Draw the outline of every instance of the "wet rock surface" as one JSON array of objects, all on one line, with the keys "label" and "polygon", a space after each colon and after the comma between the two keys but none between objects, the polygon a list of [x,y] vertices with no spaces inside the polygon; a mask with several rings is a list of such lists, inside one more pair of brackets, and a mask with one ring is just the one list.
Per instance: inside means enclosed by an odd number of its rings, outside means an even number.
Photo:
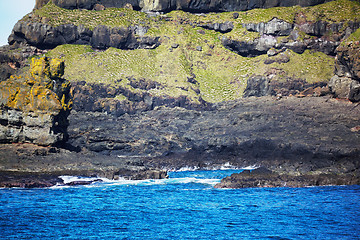
[{"label": "wet rock surface", "polygon": [[221,180],[221,183],[216,184],[214,188],[230,188],[234,189],[241,188],[268,187],[304,187],[313,186],[336,185],[353,185],[360,184],[359,171],[350,173],[339,174],[323,173],[315,173],[300,175],[291,175],[284,173],[280,174],[276,172],[271,171],[266,168],[262,167],[251,171],[247,170],[240,173],[232,175]]},{"label": "wet rock surface", "polygon": [[[63,148],[49,147],[43,147],[31,144],[0,144],[0,187],[23,187],[27,188],[50,187],[58,184],[63,185],[65,184],[59,176],[80,176],[100,178],[117,179],[121,177],[127,179],[139,180],[142,179],[158,179],[167,177],[166,171],[147,167],[140,158],[120,158],[116,156],[108,156],[86,151],[81,152],[77,149],[69,147],[71,151]],[[89,181],[85,181],[88,185],[97,179]],[[71,185],[79,185],[76,181]]]}]

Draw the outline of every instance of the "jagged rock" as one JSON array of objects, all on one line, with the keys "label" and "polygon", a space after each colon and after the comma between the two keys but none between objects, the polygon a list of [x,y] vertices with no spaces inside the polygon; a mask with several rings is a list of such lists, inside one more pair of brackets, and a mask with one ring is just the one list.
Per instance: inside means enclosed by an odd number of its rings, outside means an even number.
[{"label": "jagged rock", "polygon": [[61,78],[64,73],[64,62],[57,59],[50,59],[46,58],[34,59],[32,60],[29,73],[21,76],[12,76],[6,81],[0,82],[0,140],[2,143],[17,142],[28,142],[43,145],[51,145],[63,142],[67,140],[67,129],[68,123],[67,118],[72,107],[72,100],[70,92],[70,82]]},{"label": "jagged rock", "polygon": [[242,96],[247,97],[254,96],[258,97],[262,96],[271,95],[271,90],[270,83],[269,79],[263,76],[255,75],[257,76],[251,76],[247,81],[247,86],[245,90],[244,91],[244,95]]}]

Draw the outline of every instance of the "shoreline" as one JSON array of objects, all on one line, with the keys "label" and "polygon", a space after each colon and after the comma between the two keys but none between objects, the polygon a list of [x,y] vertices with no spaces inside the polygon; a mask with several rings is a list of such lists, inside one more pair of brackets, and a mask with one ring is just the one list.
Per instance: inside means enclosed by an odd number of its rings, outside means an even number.
[{"label": "shoreline", "polygon": [[[217,104],[214,110],[205,111],[163,107],[149,111],[123,115],[118,117],[98,112],[72,112],[69,117],[70,123],[68,131],[69,137],[67,144],[62,147],[45,147],[27,143],[0,144],[0,178],[6,178],[5,172],[30,173],[49,175],[54,174],[65,175],[96,176],[112,179],[123,177],[129,179],[159,179],[167,177],[167,169],[188,169],[190,165],[194,169],[219,169],[225,166],[238,168],[246,166],[261,166],[281,175],[287,174],[291,176],[315,174],[355,174],[359,180],[360,157],[360,132],[354,130],[359,124],[360,108],[357,104],[324,97],[309,97],[303,98],[289,97],[278,100],[273,97],[246,98],[245,99]],[[19,185],[21,181],[14,180],[14,185]],[[36,183],[36,177],[30,180]]]}]

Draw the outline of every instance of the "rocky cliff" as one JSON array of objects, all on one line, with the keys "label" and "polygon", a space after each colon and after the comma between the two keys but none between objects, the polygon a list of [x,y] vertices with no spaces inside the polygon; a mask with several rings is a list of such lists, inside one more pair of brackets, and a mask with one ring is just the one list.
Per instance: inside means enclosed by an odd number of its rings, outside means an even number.
[{"label": "rocky cliff", "polygon": [[[350,38],[336,49],[337,53],[335,61],[335,76],[330,79],[329,85],[333,92],[337,97],[346,98],[354,102],[360,101],[360,43],[358,38],[352,39]],[[356,35],[360,35],[360,30],[357,30]]]},{"label": "rocky cliff", "polygon": [[[351,36],[355,36],[360,22],[358,15],[360,8],[359,2],[339,0],[311,7],[302,7],[298,6],[263,9],[256,9],[246,12],[229,12],[202,14],[193,14],[180,11],[173,11],[166,14],[147,14],[127,8],[103,8],[97,11],[63,9],[50,2],[26,16],[17,23],[9,39],[9,43],[15,48],[19,46],[30,45],[40,51],[47,51],[47,56],[63,59],[66,63],[65,78],[70,79],[75,87],[75,109],[79,110],[83,109],[111,113],[116,115],[151,110],[158,106],[181,106],[190,109],[211,109],[211,103],[237,99],[242,97],[274,95],[289,96],[322,96],[330,93],[328,83],[334,75],[336,48]],[[338,84],[330,89],[339,97],[348,97],[336,94],[337,88],[342,88]]]},{"label": "rocky cliff", "polygon": [[[339,0],[313,6],[314,2],[301,1],[307,7],[297,6],[259,9],[258,2],[242,1],[204,1],[139,2],[103,1],[54,1],[37,1],[37,8],[18,22],[9,38],[10,45],[1,49],[2,86],[8,91],[19,90],[5,96],[2,125],[5,130],[3,142],[29,142],[48,145],[24,135],[26,116],[15,118],[18,114],[34,114],[35,110],[27,112],[17,108],[13,100],[18,98],[31,108],[35,83],[20,84],[17,76],[5,81],[12,73],[26,80],[34,77],[26,74],[33,56],[40,55],[64,61],[66,65],[63,77],[46,76],[43,89],[53,105],[46,112],[65,112],[61,101],[57,103],[51,99],[62,99],[57,91],[62,78],[70,80],[72,87],[74,112],[70,115],[69,140],[61,148],[20,145],[1,145],[0,170],[7,172],[19,169],[27,173],[50,172],[52,176],[60,173],[76,173],[86,175],[99,175],[114,178],[125,176],[129,178],[166,177],[164,169],[176,169],[187,166],[212,169],[228,163],[236,167],[251,165],[265,166],[277,174],[288,172],[291,176],[324,173],[330,178],[337,174],[347,174],[359,179],[359,146],[358,63],[359,19],[360,5],[358,1]],[[241,3],[256,10],[226,12]],[[66,121],[58,121],[54,117],[55,128],[48,125],[52,135],[56,126],[66,126]],[[270,1],[275,6],[284,5],[287,1]],[[111,4],[125,4],[124,8],[113,8]],[[346,184],[356,183],[352,177]],[[36,96],[44,96],[40,90]],[[265,0],[260,4],[271,4]]]},{"label": "rocky cliff", "polygon": [[[202,13],[207,12],[240,11],[251,10],[249,9],[260,8],[285,7],[298,5],[303,6],[311,6],[327,2],[329,0],[254,0],[210,0],[208,1],[194,0],[124,0],[52,0],[54,4],[60,7],[70,9],[93,9],[97,5],[101,5],[105,7],[110,7],[121,8],[130,5],[132,8],[145,11],[168,12],[174,10],[182,10],[192,12],[198,12]],[[50,0],[37,0],[35,8],[40,8]]]},{"label": "rocky cliff", "polygon": [[58,59],[53,59],[43,58],[37,59],[33,58],[31,64],[29,73],[20,76],[12,75],[8,80],[0,82],[0,142],[4,143],[23,142],[27,142],[42,145],[52,145],[67,141],[67,130],[68,122],[67,118],[72,107],[72,97],[70,91],[70,82],[61,78],[64,72],[64,62]]}]

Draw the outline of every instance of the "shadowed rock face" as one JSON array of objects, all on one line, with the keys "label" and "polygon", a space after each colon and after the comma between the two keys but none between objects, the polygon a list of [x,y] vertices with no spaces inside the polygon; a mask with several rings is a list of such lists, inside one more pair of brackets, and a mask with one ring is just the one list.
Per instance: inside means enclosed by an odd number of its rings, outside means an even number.
[{"label": "shadowed rock face", "polygon": [[[257,8],[285,7],[298,5],[303,6],[311,6],[327,2],[327,0],[210,0],[206,1],[200,0],[130,0],[51,0],[59,7],[70,9],[93,9],[95,4],[100,4],[106,7],[116,7],[118,8],[123,7],[128,4],[132,5],[134,9],[145,11],[167,12],[173,10],[182,10],[192,12],[212,12],[235,11],[242,11]],[[39,8],[50,1],[48,0],[36,0],[35,8]]]},{"label": "shadowed rock face", "polygon": [[66,141],[67,137],[68,116],[72,107],[72,99],[70,91],[70,82],[61,78],[64,73],[64,62],[58,59],[39,58],[41,59],[33,59],[28,73],[20,76],[12,76],[7,80],[0,83],[0,142],[4,143],[19,142],[28,142],[43,145],[51,145]]}]

